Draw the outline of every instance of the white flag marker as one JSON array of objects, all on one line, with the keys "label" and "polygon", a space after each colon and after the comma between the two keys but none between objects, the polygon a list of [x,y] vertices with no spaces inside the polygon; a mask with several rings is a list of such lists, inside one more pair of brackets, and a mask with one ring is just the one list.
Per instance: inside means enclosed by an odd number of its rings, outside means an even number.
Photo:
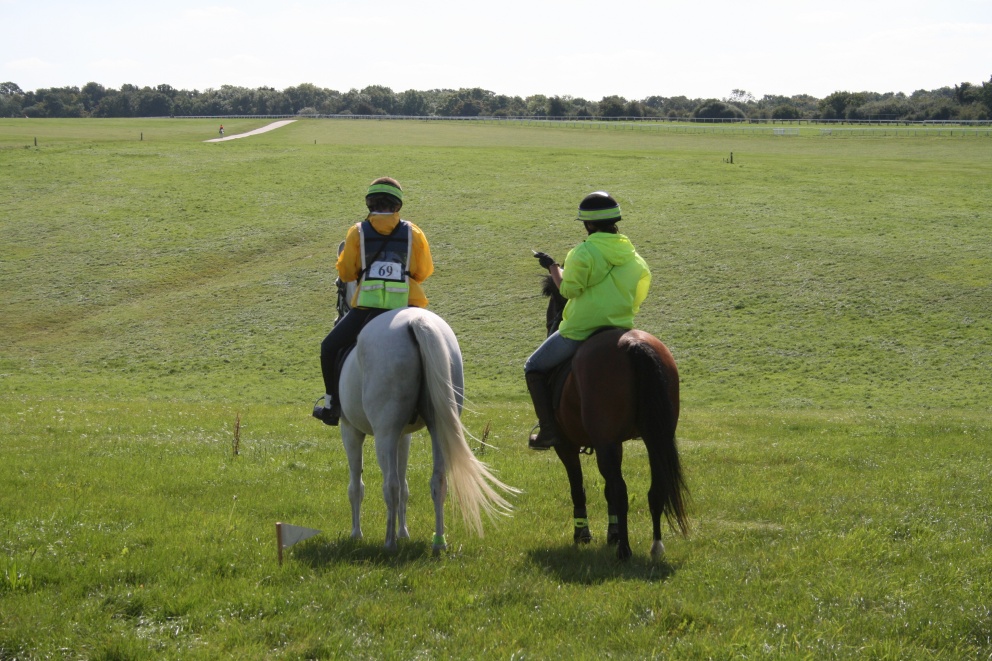
[{"label": "white flag marker", "polygon": [[283,559],[283,549],[321,533],[320,530],[313,529],[280,522],[276,522],[276,530],[278,554],[278,561],[281,566]]}]

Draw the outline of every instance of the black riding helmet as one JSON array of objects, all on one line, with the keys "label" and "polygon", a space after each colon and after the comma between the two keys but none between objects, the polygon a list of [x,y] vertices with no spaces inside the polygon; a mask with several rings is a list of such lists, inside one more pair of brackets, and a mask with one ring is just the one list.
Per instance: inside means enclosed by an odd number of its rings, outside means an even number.
[{"label": "black riding helmet", "polygon": [[585,222],[597,223],[601,222],[614,223],[621,220],[621,211],[617,201],[605,191],[597,191],[587,195],[581,202],[579,206],[577,220]]}]

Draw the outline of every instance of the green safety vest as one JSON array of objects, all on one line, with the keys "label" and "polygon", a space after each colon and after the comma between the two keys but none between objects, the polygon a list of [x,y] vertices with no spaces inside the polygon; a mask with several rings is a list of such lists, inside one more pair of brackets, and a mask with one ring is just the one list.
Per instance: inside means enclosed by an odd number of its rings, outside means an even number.
[{"label": "green safety vest", "polygon": [[368,221],[362,221],[360,234],[362,269],[359,279],[358,307],[388,309],[406,307],[409,302],[409,271],[413,232],[408,222],[401,220],[389,235],[379,234]]}]

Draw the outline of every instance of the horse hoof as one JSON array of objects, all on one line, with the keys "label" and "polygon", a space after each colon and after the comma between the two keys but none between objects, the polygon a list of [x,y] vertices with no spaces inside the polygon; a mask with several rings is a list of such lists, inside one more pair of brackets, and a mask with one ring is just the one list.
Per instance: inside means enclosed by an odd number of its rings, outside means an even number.
[{"label": "horse hoof", "polygon": [[628,544],[620,544],[618,548],[617,556],[620,561],[625,561],[629,560],[633,556],[631,548]]},{"label": "horse hoof", "polygon": [[588,544],[591,542],[592,538],[591,534],[587,528],[583,528],[576,530],[573,536],[573,540],[575,544]]},{"label": "horse hoof", "polygon": [[659,539],[653,542],[651,549],[651,557],[656,560],[662,558],[665,554],[665,549],[664,545]]},{"label": "horse hoof", "polygon": [[447,549],[446,539],[443,534],[435,534],[432,541],[432,555],[435,557],[439,556],[441,552]]}]

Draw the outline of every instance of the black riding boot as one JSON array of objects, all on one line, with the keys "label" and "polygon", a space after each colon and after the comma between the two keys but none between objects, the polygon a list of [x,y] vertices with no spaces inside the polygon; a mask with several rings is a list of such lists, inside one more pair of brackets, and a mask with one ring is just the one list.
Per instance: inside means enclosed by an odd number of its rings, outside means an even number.
[{"label": "black riding boot", "polygon": [[333,426],[338,425],[341,412],[337,389],[330,386],[337,384],[336,365],[337,356],[328,356],[323,354],[319,357],[325,384],[325,391],[330,398],[330,404],[326,406],[326,396],[318,399],[314,406],[312,415],[326,424]]},{"label": "black riding boot", "polygon": [[528,389],[538,418],[539,432],[529,437],[529,448],[537,450],[547,450],[554,446],[559,435],[553,409],[552,394],[546,383],[546,374],[539,372],[528,372],[525,376]]},{"label": "black riding boot", "polygon": [[340,406],[336,398],[331,399],[330,405],[326,405],[326,397],[319,397],[313,406],[312,416],[320,420],[328,425],[335,426],[339,425],[340,411]]}]

